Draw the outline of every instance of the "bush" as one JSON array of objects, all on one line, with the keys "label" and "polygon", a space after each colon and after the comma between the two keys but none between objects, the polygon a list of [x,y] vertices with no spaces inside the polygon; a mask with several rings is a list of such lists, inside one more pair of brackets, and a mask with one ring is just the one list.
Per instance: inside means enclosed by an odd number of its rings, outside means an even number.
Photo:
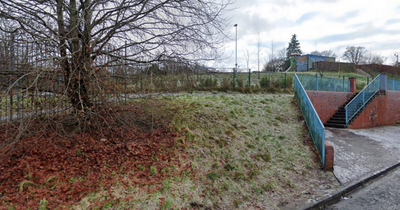
[{"label": "bush", "polygon": [[232,82],[231,80],[227,78],[223,78],[221,82],[221,85],[220,90],[224,92],[226,92],[231,87],[232,83]]},{"label": "bush", "polygon": [[239,88],[243,88],[244,86],[244,82],[243,78],[239,77],[241,78],[237,78],[236,81],[238,89]]},{"label": "bush", "polygon": [[263,88],[268,88],[270,85],[270,80],[268,76],[264,76],[260,79],[259,84],[260,82],[260,87]]}]

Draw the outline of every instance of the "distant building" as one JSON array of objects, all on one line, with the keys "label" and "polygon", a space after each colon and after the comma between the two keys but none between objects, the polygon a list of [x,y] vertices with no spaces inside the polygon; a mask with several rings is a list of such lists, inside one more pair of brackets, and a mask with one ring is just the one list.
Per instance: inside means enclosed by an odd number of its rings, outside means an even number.
[{"label": "distant building", "polygon": [[335,58],[333,57],[320,56],[316,55],[307,54],[305,55],[293,55],[290,60],[291,62],[291,69],[296,71],[297,72],[306,71],[314,69],[314,63],[323,61],[326,62],[335,62]]}]

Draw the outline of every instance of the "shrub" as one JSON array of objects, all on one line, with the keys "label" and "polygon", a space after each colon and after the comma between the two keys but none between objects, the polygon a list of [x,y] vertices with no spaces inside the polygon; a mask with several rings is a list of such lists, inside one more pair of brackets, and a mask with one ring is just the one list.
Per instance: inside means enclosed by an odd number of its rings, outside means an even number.
[{"label": "shrub", "polygon": [[260,82],[260,87],[263,88],[268,88],[270,85],[270,80],[268,76],[264,76],[260,79],[259,84]]}]

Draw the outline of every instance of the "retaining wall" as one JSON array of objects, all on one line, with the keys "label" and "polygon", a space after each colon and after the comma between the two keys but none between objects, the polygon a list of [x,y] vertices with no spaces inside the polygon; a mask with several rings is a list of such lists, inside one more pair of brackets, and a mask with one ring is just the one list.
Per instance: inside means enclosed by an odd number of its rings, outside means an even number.
[{"label": "retaining wall", "polygon": [[335,113],[338,109],[338,108],[344,104],[354,95],[353,93],[345,92],[338,92],[318,91],[306,91],[308,96],[310,99],[313,105],[323,124],[327,122]]},{"label": "retaining wall", "polygon": [[400,121],[400,91],[387,91],[385,95],[377,95],[366,107],[353,121],[348,127],[349,128],[354,129],[369,128],[381,126],[394,125]]}]

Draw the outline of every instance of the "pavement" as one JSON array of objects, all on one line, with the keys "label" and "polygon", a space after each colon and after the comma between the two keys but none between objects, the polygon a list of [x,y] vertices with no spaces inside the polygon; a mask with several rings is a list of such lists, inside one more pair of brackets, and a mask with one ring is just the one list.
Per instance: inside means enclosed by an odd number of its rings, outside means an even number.
[{"label": "pavement", "polygon": [[303,209],[322,209],[337,202],[342,199],[347,195],[352,192],[400,167],[400,125],[395,126],[389,126],[366,129],[344,129],[326,128],[325,135],[325,140],[334,146],[334,174],[338,181],[343,186],[339,190],[320,199],[316,203],[310,204]]}]

